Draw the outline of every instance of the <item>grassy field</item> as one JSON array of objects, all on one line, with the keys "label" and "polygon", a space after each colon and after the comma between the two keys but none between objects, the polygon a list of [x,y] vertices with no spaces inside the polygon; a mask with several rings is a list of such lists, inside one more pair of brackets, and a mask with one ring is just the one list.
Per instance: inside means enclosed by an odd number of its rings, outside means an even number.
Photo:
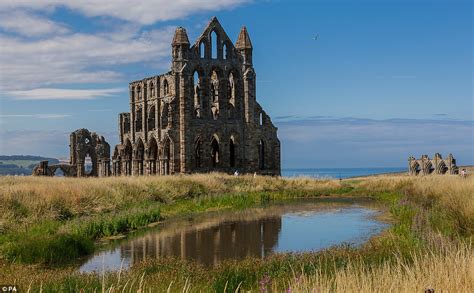
[{"label": "grassy field", "polygon": [[[92,291],[203,291],[232,292],[236,290],[309,292],[318,291],[413,292],[430,288],[452,292],[472,292],[474,288],[474,261],[471,244],[474,230],[474,176],[464,179],[457,176],[429,176],[423,177],[389,176],[342,180],[317,180],[304,178],[290,179],[244,176],[235,177],[218,174],[162,177],[72,179],[72,178],[0,177],[0,283],[17,283],[20,288],[46,292],[87,290]],[[65,264],[94,251],[97,239],[122,234],[160,220],[210,211],[229,209],[244,209],[274,200],[320,196],[335,196],[372,197],[378,202],[392,223],[391,228],[359,248],[342,246],[315,253],[281,254],[264,259],[249,259],[241,261],[229,261],[211,269],[177,259],[164,259],[148,260],[120,273],[92,274],[79,274]]]}]

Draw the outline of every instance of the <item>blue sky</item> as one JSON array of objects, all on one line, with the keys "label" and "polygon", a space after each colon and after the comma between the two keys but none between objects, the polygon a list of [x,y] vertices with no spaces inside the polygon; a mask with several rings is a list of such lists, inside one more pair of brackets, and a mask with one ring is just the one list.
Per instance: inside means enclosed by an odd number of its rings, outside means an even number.
[{"label": "blue sky", "polygon": [[354,1],[341,0],[289,1],[204,0],[198,1],[136,1],[132,9],[126,0],[110,1],[77,0],[67,5],[58,0],[9,0],[0,2],[0,154],[28,154],[67,157],[68,132],[84,127],[105,135],[111,144],[117,143],[117,114],[128,110],[127,82],[167,71],[170,65],[170,43],[175,26],[185,26],[192,43],[213,15],[217,16],[231,38],[235,40],[242,25],[247,25],[254,48],[254,64],[257,74],[257,98],[278,127],[282,146],[282,167],[366,167],[405,166],[407,155],[415,155],[452,152],[461,164],[474,164],[473,71],[472,41],[473,37],[472,2],[457,0],[406,0]]}]

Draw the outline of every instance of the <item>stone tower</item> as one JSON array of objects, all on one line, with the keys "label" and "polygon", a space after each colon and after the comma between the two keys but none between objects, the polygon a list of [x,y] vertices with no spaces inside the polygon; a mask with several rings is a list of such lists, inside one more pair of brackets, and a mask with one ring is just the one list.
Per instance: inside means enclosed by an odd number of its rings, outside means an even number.
[{"label": "stone tower", "polygon": [[243,173],[255,173],[273,175],[280,175],[280,143],[277,136],[277,129],[272,123],[270,118],[256,100],[256,76],[252,60],[252,44],[246,27],[242,28],[235,44],[229,38],[215,16],[209,23],[191,47],[185,28],[177,27],[172,43],[172,59],[171,70],[167,73],[142,79],[129,83],[130,97],[130,113],[119,113],[120,144],[116,146],[113,155],[112,173],[116,175],[141,175],[186,173],[215,171],[232,173],[236,171]]}]

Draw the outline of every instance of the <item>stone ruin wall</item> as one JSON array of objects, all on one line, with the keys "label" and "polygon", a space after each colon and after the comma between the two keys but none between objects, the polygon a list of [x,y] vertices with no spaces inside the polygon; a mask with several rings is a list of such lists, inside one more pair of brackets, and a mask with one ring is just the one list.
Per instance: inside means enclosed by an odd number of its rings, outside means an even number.
[{"label": "stone ruin wall", "polygon": [[443,159],[440,153],[436,153],[433,159],[429,159],[428,155],[422,155],[420,159],[417,159],[412,156],[408,157],[408,169],[409,175],[414,176],[419,175],[442,174],[459,174],[459,169],[456,164],[456,161],[452,154],[449,154],[447,158]]},{"label": "stone ruin wall", "polygon": [[247,30],[243,27],[235,43],[229,38],[217,19],[213,18],[192,46],[189,42],[185,28],[177,28],[171,45],[172,51],[172,64],[169,72],[129,83],[130,97],[130,112],[119,114],[120,143],[114,148],[112,159],[112,174],[117,176],[164,175],[182,173],[213,172],[238,173],[255,173],[269,175],[280,175],[280,142],[277,136],[277,129],[256,99],[256,76],[252,61],[252,46]]},{"label": "stone ruin wall", "polygon": [[[32,176],[54,176],[58,169],[62,171],[66,177],[105,177],[111,175],[110,168],[110,145],[106,142],[104,137],[97,134],[86,129],[78,129],[70,134],[70,160],[69,164],[57,164],[49,165],[48,161],[41,161],[33,170]],[[90,157],[92,165],[91,171],[87,172],[85,168],[86,164],[86,157]]]}]

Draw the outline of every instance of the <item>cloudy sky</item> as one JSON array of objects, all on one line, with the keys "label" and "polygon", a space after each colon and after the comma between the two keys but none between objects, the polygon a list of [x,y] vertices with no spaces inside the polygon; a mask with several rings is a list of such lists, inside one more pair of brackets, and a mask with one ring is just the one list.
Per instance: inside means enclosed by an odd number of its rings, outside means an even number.
[{"label": "cloudy sky", "polygon": [[271,116],[278,127],[282,146],[282,164],[284,168],[311,167],[392,167],[405,166],[408,155],[415,155],[452,152],[461,164],[474,164],[472,2],[467,0],[333,0],[294,1],[246,0],[163,0],[109,1],[78,0],[72,1],[48,0],[1,0],[0,5],[0,154],[26,154],[64,157],[68,155],[68,133],[83,126],[104,135],[112,145],[117,143],[117,114],[128,110],[127,82],[167,71],[170,65],[170,44],[175,26],[185,26],[192,43],[212,16],[217,16],[231,38],[235,40],[242,25],[247,25],[254,47],[254,64],[257,74],[257,98]]}]

